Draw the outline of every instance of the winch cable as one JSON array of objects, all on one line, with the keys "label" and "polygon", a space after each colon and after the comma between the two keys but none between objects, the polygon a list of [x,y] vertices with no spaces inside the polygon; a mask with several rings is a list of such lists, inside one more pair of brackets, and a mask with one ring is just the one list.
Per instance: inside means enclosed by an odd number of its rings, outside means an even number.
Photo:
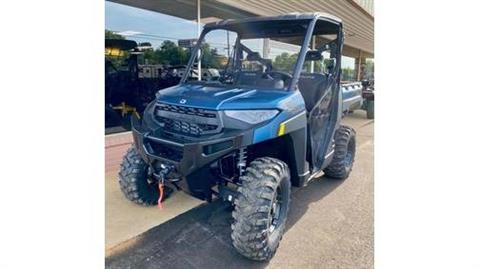
[{"label": "winch cable", "polygon": [[173,168],[172,166],[168,165],[161,164],[161,170],[159,174],[157,176],[154,172],[154,176],[158,178],[159,197],[158,202],[158,208],[161,209],[162,209],[162,202],[164,195],[164,190],[165,176],[170,173],[170,172]]},{"label": "winch cable", "polygon": [[158,185],[159,191],[158,208],[161,209],[162,209],[162,201],[164,193],[164,185],[163,183],[159,183]]}]

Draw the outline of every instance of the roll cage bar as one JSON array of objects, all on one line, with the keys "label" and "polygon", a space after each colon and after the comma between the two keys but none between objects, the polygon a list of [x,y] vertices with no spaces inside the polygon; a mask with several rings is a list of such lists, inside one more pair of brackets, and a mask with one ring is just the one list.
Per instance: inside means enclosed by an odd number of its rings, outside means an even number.
[{"label": "roll cage bar", "polygon": [[[331,15],[317,12],[318,13],[297,13],[273,17],[256,17],[237,20],[225,20],[213,23],[206,24],[193,50],[187,66],[186,71],[180,82],[180,85],[186,83],[189,72],[191,69],[203,42],[206,34],[211,31],[220,29],[230,31],[239,32],[234,30],[239,25],[256,22],[283,21],[287,21],[310,20],[309,24],[304,36],[300,51],[294,69],[291,81],[287,88],[288,91],[293,91],[297,90],[297,84],[305,61],[305,57],[311,42],[312,36],[316,34],[325,34],[320,27],[320,29],[316,29],[316,23],[320,21],[331,24],[328,26],[333,28],[327,30],[328,33],[337,35],[336,41],[336,45],[331,47],[334,49],[333,54],[336,60],[334,74],[338,74],[337,77],[338,82],[340,82],[340,70],[341,54],[344,36],[343,35],[342,23],[340,19]],[[236,46],[238,46],[240,35],[237,38]]]}]

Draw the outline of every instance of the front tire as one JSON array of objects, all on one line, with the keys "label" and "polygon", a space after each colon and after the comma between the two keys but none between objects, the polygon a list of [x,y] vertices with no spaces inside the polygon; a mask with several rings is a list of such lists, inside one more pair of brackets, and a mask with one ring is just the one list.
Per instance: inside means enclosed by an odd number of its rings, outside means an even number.
[{"label": "front tire", "polygon": [[274,254],[278,247],[284,232],[290,200],[291,185],[290,178],[290,172],[287,164],[277,159],[266,157],[253,160],[246,170],[246,174],[241,177],[241,185],[238,189],[238,196],[234,203],[235,208],[232,214],[234,219],[231,236],[233,241],[234,246],[240,254],[250,259],[261,261],[270,259]]},{"label": "front tire", "polygon": [[324,172],[328,177],[336,179],[344,179],[348,177],[352,169],[353,164],[355,156],[356,146],[356,142],[355,133],[354,129],[347,126],[341,125],[338,129],[335,134],[335,149],[333,159],[329,165],[324,169]]},{"label": "front tire", "polygon": [[127,199],[141,205],[155,205],[158,203],[159,195],[158,184],[155,182],[150,182],[148,178],[148,164],[145,163],[134,147],[130,147],[123,159],[123,160],[119,174],[119,183],[122,191]]}]

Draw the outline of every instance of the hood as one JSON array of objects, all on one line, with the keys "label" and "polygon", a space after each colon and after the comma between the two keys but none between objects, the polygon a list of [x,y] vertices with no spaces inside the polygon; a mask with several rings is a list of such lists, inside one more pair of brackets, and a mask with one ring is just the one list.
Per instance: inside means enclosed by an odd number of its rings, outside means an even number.
[{"label": "hood", "polygon": [[220,87],[215,87],[203,85],[185,84],[180,84],[169,88],[161,90],[157,93],[157,101],[162,103],[215,110],[234,109],[259,109],[278,108],[279,104],[286,98],[292,94],[292,92],[276,90],[228,87],[230,88]]}]

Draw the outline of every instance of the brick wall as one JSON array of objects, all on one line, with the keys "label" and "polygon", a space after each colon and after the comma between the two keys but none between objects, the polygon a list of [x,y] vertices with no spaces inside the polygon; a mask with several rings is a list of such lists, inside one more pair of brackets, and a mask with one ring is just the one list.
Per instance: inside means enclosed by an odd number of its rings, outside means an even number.
[{"label": "brick wall", "polygon": [[122,160],[123,156],[127,150],[133,142],[133,140],[131,132],[127,132],[125,133],[110,135],[105,136],[105,174],[114,174],[118,173],[119,167]]}]

